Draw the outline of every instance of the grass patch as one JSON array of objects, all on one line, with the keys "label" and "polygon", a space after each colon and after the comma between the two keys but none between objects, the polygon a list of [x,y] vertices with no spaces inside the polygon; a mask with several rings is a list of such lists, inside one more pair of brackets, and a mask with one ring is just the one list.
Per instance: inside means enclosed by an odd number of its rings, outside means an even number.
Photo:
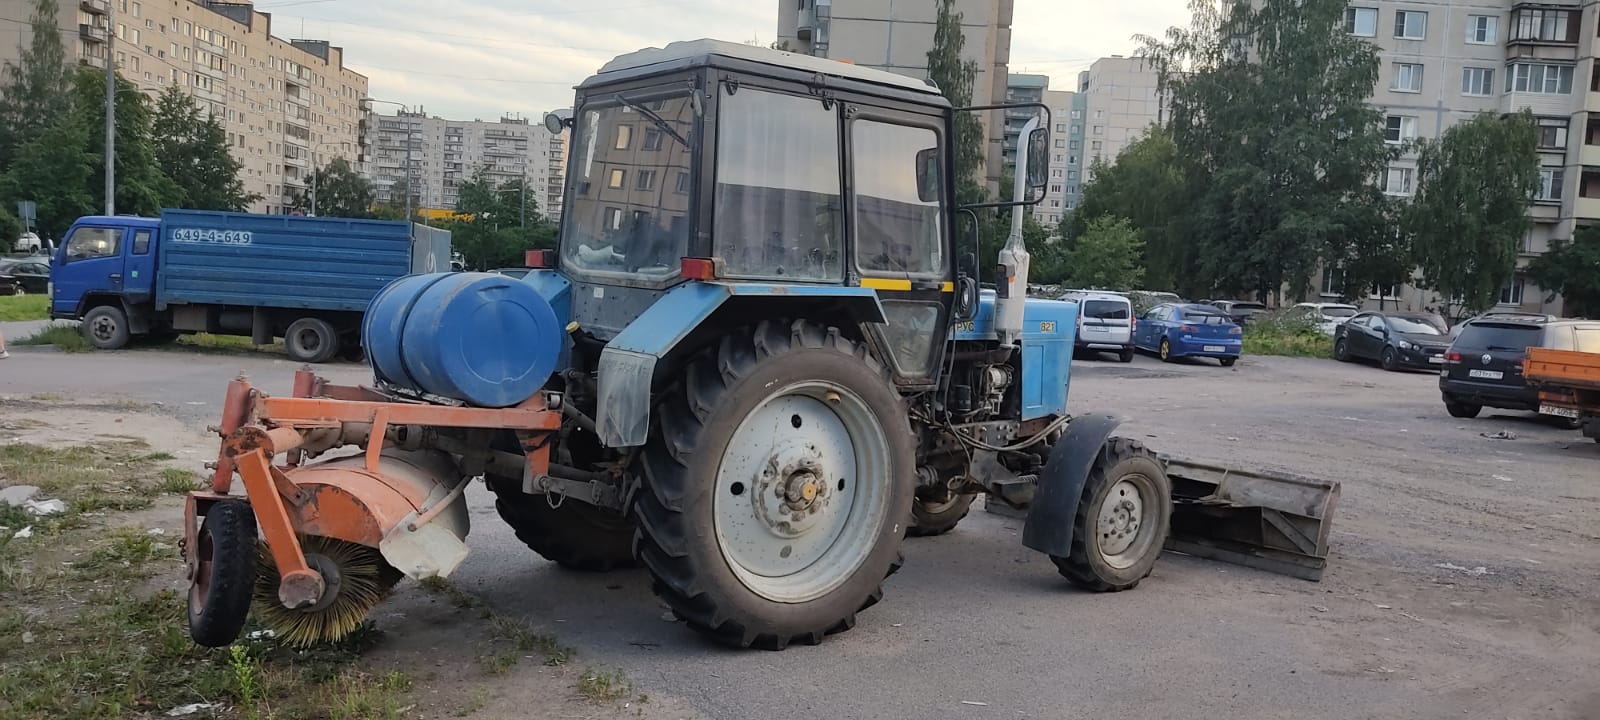
[{"label": "grass patch", "polygon": [[199,482],[197,476],[191,471],[178,468],[169,468],[161,470],[156,488],[160,492],[172,494],[184,494],[199,489]]},{"label": "grass patch", "polygon": [[536,632],[525,620],[496,615],[491,618],[491,625],[497,638],[511,642],[517,650],[525,653],[536,652],[543,654],[545,665],[554,667],[567,664],[575,653],[574,649],[561,643],[554,636]]},{"label": "grass patch", "polygon": [[617,702],[631,695],[633,691],[633,685],[619,669],[598,669],[590,668],[583,671],[578,680],[577,689],[582,696],[595,703],[612,703]]},{"label": "grass patch", "polygon": [[0,297],[0,322],[27,321],[47,319],[49,314],[49,298],[45,295],[38,294],[34,295]]},{"label": "grass patch", "polygon": [[94,349],[82,335],[76,327],[53,324],[45,327],[31,335],[16,340],[15,344],[23,346],[39,346],[52,345],[65,352],[87,352]]},{"label": "grass patch", "polygon": [[1332,340],[1301,314],[1290,310],[1280,310],[1272,313],[1264,313],[1253,316],[1244,329],[1243,344],[1243,354],[1303,357],[1331,357]]},{"label": "grass patch", "polygon": [[0,717],[75,720],[158,717],[172,708],[192,703],[217,703],[213,717],[284,720],[397,720],[410,709],[411,678],[399,673],[373,675],[359,671],[352,663],[377,639],[370,625],[336,645],[304,650],[285,648],[270,640],[242,639],[229,649],[198,648],[188,637],[185,599],[170,591],[144,595],[143,581],[179,556],[170,538],[150,535],[137,528],[109,529],[86,514],[108,506],[106,496],[147,497],[173,479],[148,461],[149,450],[136,443],[109,443],[103,446],[55,449],[26,445],[0,446],[0,482],[39,485],[46,496],[67,499],[68,511],[58,516],[32,517],[8,506],[0,507],[0,527],[33,526],[33,537],[17,540],[11,531],[0,532]]}]

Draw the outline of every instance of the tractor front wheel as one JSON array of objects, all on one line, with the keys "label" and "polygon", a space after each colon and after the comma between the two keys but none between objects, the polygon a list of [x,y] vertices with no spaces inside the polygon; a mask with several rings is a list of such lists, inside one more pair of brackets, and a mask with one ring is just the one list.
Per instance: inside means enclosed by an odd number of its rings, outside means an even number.
[{"label": "tractor front wheel", "polygon": [[882,580],[901,564],[900,547],[914,500],[915,454],[906,408],[883,367],[865,348],[834,329],[804,321],[765,323],[726,335],[716,348],[703,353],[684,369],[682,381],[655,407],[649,441],[640,459],[643,486],[634,495],[638,558],[652,573],[656,593],[691,627],[727,645],[779,650],[794,642],[818,643],[827,634],[852,628],[857,613],[880,600]]},{"label": "tractor front wheel", "polygon": [[1151,573],[1166,541],[1171,511],[1171,484],[1159,460],[1139,442],[1123,438],[1112,438],[1102,446],[1086,481],[1075,519],[1069,557],[1051,557],[1061,574],[1078,587],[1098,593],[1131,589]]}]

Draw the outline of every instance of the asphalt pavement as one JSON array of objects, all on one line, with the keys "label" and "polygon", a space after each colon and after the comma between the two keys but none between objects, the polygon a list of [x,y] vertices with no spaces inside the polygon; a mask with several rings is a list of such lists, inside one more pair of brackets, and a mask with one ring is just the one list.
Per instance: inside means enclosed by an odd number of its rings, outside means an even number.
[{"label": "asphalt pavement", "polygon": [[[1600,656],[1594,592],[1600,553],[1592,530],[1600,497],[1592,482],[1600,451],[1522,416],[1493,414],[1473,426],[1443,416],[1432,377],[1310,360],[1248,358],[1231,371],[1206,363],[1164,364],[1144,357],[1134,363],[1074,362],[1073,408],[1116,411],[1130,418],[1123,431],[1163,451],[1240,464],[1260,462],[1346,483],[1328,578],[1318,584],[1169,553],[1147,581],[1133,591],[1100,596],[1071,589],[1046,558],[1020,546],[1021,521],[976,511],[947,537],[907,540],[905,568],[887,581],[884,602],[862,613],[854,630],[784,652],[734,651],[707,643],[665,614],[642,570],[590,576],[562,571],[524,548],[495,516],[488,493],[474,487],[472,553],[452,579],[504,613],[517,615],[573,644],[585,663],[619,666],[640,690],[683,698],[710,718],[798,717],[859,718],[1285,718],[1600,717],[1592,675]],[[145,403],[197,426],[214,421],[226,382],[243,370],[267,392],[286,393],[296,364],[271,354],[205,355],[159,349],[77,355],[23,347],[0,370],[0,395]],[[321,367],[329,379],[355,383],[368,375],[360,365]],[[1520,442],[1485,441],[1477,431],[1515,426]],[[377,610],[377,620],[390,633],[404,633],[407,620]],[[1516,454],[1562,453],[1528,468]]]}]

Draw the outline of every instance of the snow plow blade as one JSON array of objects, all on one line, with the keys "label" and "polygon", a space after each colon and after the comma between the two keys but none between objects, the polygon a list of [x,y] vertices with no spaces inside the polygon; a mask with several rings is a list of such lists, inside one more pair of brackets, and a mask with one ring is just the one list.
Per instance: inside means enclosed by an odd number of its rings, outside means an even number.
[{"label": "snow plow blade", "polygon": [[1332,517],[1340,494],[1340,483],[1284,474],[1253,473],[1165,456],[1160,457],[1172,482],[1173,510],[1167,550],[1320,582],[1326,566]]}]

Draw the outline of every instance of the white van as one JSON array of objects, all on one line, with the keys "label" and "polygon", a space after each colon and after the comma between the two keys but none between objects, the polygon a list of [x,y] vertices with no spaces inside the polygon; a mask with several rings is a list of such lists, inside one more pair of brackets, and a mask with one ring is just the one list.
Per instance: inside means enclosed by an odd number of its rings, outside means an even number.
[{"label": "white van", "polygon": [[1136,323],[1130,299],[1124,295],[1101,291],[1069,291],[1059,299],[1076,302],[1080,307],[1075,345],[1075,352],[1117,352],[1122,363],[1132,362],[1134,356],[1133,331]]}]

